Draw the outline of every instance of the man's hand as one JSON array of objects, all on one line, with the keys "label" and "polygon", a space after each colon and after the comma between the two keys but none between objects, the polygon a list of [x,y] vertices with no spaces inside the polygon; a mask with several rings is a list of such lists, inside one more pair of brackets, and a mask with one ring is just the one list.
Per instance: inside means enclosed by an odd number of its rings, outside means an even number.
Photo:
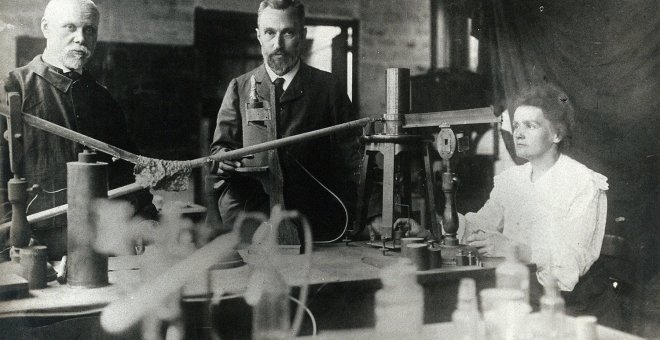
[{"label": "man's hand", "polygon": [[467,241],[470,246],[476,247],[481,255],[492,257],[503,257],[513,249],[518,243],[511,240],[498,232],[492,232],[479,230],[468,236]]},{"label": "man's hand", "polygon": [[[254,158],[254,155],[247,155],[238,160],[227,160],[219,161],[217,165],[216,173],[220,178],[224,179],[228,179],[236,173],[236,169],[243,166],[242,159],[250,159]],[[230,151],[229,149],[221,149],[218,154],[221,154]]]},{"label": "man's hand", "polygon": [[225,160],[218,163],[217,175],[224,179],[226,179],[232,176],[236,171],[236,169],[242,166],[242,162],[240,161],[229,160]]}]

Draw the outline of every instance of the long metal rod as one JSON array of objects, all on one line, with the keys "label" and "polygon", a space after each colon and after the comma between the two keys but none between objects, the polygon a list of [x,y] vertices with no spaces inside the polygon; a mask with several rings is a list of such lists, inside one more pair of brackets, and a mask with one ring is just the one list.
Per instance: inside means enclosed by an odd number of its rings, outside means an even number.
[{"label": "long metal rod", "polygon": [[[34,223],[46,220],[66,213],[68,209],[68,204],[65,204],[52,208],[33,214],[27,216],[27,223]],[[111,199],[123,196],[144,189],[142,186],[136,183],[133,183],[128,185],[116,188],[108,191],[108,198]],[[11,226],[12,222],[8,221],[0,225],[0,233],[6,232]]]},{"label": "long metal rod", "polygon": [[[312,139],[321,137],[353,128],[363,126],[375,120],[375,118],[363,118],[357,120],[303,133],[234,150],[228,152],[190,160],[187,165],[193,168],[200,167],[213,161],[219,161],[231,159],[239,159],[245,156],[256,153],[266,151]],[[137,164],[139,156],[90,137],[71,130],[32,115],[23,113],[24,122],[29,125],[100,151],[115,157]],[[5,112],[0,111],[0,115],[7,117],[10,116]]]},{"label": "long metal rod", "polygon": [[[321,137],[342,131],[363,126],[375,120],[374,118],[363,118],[357,120],[299,134],[238,149],[215,155],[195,159],[190,161],[186,161],[191,168],[201,167],[213,161],[219,161],[231,159],[237,159],[255,153],[266,151],[312,139]],[[137,164],[140,156],[121,149],[37,117],[32,115],[23,113],[23,120],[26,124],[103,152],[115,157]],[[68,205],[62,205],[28,216],[28,223],[33,223],[41,221],[66,213]],[[140,190],[142,186],[135,183],[109,191],[108,196],[112,198]],[[10,227],[11,221],[0,225],[0,234]],[[10,117],[6,112],[0,111],[0,115]]]},{"label": "long metal rod", "polygon": [[[93,138],[74,131],[48,121],[29,114],[23,113],[23,121],[29,125],[83,145],[103,152],[116,158],[120,158],[130,162],[136,164],[138,159],[137,155]],[[10,116],[6,113],[0,111],[0,115],[7,117]]]},{"label": "long metal rod", "polygon": [[245,156],[286,146],[312,139],[321,137],[358,127],[361,127],[377,119],[368,117],[324,128],[303,133],[283,138],[249,146],[219,154],[212,155],[207,157],[197,159],[190,161],[193,168],[198,167],[211,161],[218,161],[234,159],[239,159]]}]

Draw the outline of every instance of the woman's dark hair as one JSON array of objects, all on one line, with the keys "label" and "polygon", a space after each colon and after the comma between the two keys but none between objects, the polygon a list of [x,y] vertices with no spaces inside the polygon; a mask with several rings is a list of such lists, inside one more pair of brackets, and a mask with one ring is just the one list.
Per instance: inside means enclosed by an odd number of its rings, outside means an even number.
[{"label": "woman's dark hair", "polygon": [[515,110],[521,106],[533,106],[541,109],[546,119],[550,121],[557,130],[561,140],[558,144],[560,149],[566,148],[570,143],[572,132],[575,122],[573,105],[567,94],[554,85],[545,83],[528,86],[522,89],[515,98],[512,104],[512,109],[515,115]]}]

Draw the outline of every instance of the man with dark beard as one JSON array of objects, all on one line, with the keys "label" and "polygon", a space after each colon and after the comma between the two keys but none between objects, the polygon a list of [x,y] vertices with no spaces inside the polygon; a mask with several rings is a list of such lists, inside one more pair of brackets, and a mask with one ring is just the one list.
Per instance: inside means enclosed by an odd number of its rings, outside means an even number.
[{"label": "man with dark beard", "polygon": [[[303,4],[296,0],[265,0],[259,5],[257,34],[265,64],[232,80],[229,85],[219,111],[211,151],[215,154],[269,140],[281,138],[346,122],[356,118],[343,84],[330,74],[307,65],[300,58],[306,35]],[[232,228],[240,212],[258,211],[268,214],[272,204],[283,203],[286,209],[301,211],[310,221],[315,241],[326,241],[339,238],[348,219],[338,199],[332,196],[322,185],[334,192],[345,205],[350,215],[354,207],[357,177],[360,160],[357,135],[361,131],[351,131],[301,143],[266,153],[256,154],[255,158],[220,162],[213,171],[225,181],[218,205],[225,228]],[[255,103],[271,110],[251,111]],[[280,192],[283,198],[272,197]]]},{"label": "man with dark beard", "polygon": [[[137,152],[129,138],[125,118],[119,106],[111,97],[108,91],[95,81],[83,67],[90,59],[96,46],[99,17],[99,12],[95,4],[88,0],[51,0],[46,7],[41,22],[41,29],[47,41],[43,54],[35,57],[30,63],[11,72],[4,82],[4,92],[18,92],[22,97],[22,111],[126,150]],[[67,163],[78,159],[77,154],[83,150],[81,145],[26,125],[24,132],[25,176],[30,186],[39,185],[43,191],[33,193],[28,213],[34,213],[67,203]],[[47,245],[50,260],[58,260],[66,253],[66,214],[32,225],[33,237],[37,242]],[[121,160],[113,161],[110,156],[99,153],[97,160],[109,163],[109,187],[114,188],[134,182],[131,164]],[[154,218],[156,214],[149,192],[145,190],[126,198],[134,203],[135,208],[143,217]],[[11,175],[8,158],[7,141],[2,139],[2,161],[0,191],[3,203],[7,202],[6,184]],[[0,93],[2,100],[6,100],[6,93]]]}]

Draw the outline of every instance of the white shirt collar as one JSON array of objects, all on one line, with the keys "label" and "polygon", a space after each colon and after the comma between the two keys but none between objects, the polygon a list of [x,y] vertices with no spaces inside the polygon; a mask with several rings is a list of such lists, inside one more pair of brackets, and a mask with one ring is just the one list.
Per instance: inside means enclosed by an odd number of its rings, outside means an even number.
[{"label": "white shirt collar", "polygon": [[283,84],[283,90],[286,91],[295,76],[299,70],[300,69],[300,65],[301,63],[299,58],[296,64],[289,72],[282,76],[277,75],[269,66],[266,62],[264,64],[267,72],[271,81],[273,81],[278,78],[282,78],[285,80]]}]

